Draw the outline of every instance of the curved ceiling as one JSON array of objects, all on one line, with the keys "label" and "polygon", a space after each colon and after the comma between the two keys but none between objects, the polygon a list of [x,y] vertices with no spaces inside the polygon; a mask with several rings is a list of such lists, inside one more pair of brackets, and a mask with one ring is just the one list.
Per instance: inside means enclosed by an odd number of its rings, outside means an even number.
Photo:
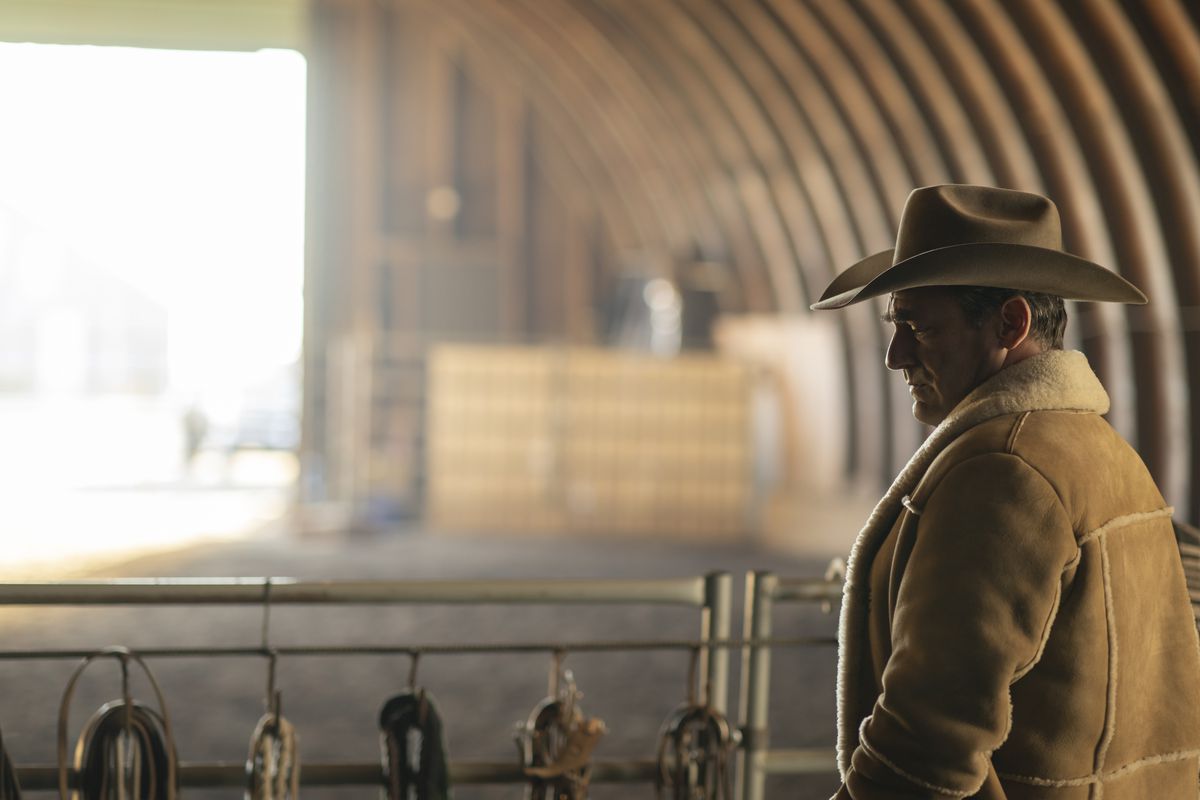
[{"label": "curved ceiling", "polygon": [[[1073,308],[1072,342],[1087,353],[1113,395],[1113,424],[1135,443],[1171,501],[1194,521],[1188,502],[1200,485],[1200,373],[1200,167],[1200,44],[1196,7],[1177,0],[954,0],[480,0],[404,0],[424,13],[443,16],[523,86],[543,116],[550,116],[604,194],[604,213],[619,245],[672,252],[698,247],[732,261],[740,277],[746,310],[801,313],[840,268],[891,243],[904,200],[912,187],[942,182],[987,183],[1048,193],[1060,205],[1068,249],[1118,270],[1148,292],[1153,302],[1144,308],[1119,309],[1081,304]],[[888,477],[919,436],[908,416],[908,402],[881,373],[882,332],[867,309],[842,314],[854,409],[850,432],[857,468]]]},{"label": "curved ceiling", "polygon": [[[913,187],[946,181],[987,183],[1048,193],[1060,206],[1068,249],[1121,272],[1148,292],[1153,303],[1141,309],[1075,304],[1068,338],[1086,352],[1113,396],[1112,423],[1135,444],[1182,517],[1200,520],[1200,409],[1200,4],[1188,0],[398,0],[308,0],[309,9],[400,6],[459,30],[477,57],[520,86],[568,161],[565,172],[595,199],[617,248],[667,253],[698,252],[735,266],[743,311],[807,314],[807,305],[840,268],[891,243],[904,199]],[[308,38],[302,0],[202,3],[192,0],[16,1],[0,17],[2,38],[199,47],[293,46]],[[882,374],[883,333],[869,307],[839,312],[852,412],[845,431],[854,471],[886,482],[920,438],[901,387]]]}]

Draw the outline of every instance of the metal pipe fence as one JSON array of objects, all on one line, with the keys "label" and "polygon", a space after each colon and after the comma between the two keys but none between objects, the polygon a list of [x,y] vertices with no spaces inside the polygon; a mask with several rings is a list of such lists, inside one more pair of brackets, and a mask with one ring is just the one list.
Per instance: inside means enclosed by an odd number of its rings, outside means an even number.
[{"label": "metal pipe fence", "polygon": [[[763,800],[766,777],[771,774],[805,774],[837,772],[835,748],[807,748],[773,749],[769,747],[769,705],[771,678],[771,648],[792,642],[772,638],[774,607],[778,602],[817,603],[830,607],[841,601],[843,582],[840,576],[831,574],[823,579],[785,579],[764,570],[747,574],[745,589],[744,632],[747,642],[743,650],[739,704],[739,724],[742,730],[738,790],[739,800]],[[837,646],[836,638],[810,639],[805,643]]]},{"label": "metal pipe fence", "polygon": [[[745,643],[730,639],[732,586],[729,573],[715,572],[704,576],[655,580],[330,581],[302,581],[284,578],[221,579],[132,579],[46,583],[0,584],[0,606],[259,605],[263,611],[262,639],[258,647],[192,647],[140,648],[137,653],[144,658],[302,656],[387,654],[545,652],[558,653],[610,650],[684,649],[699,653],[699,679],[713,708],[724,713],[728,704],[729,650]],[[689,606],[700,611],[699,638],[677,639],[574,642],[537,641],[488,644],[436,644],[304,646],[272,647],[269,636],[270,608],[276,605],[327,605],[332,604],[546,604],[632,604]],[[383,785],[384,775],[381,763],[305,763],[301,777],[303,784],[313,786]],[[183,763],[179,767],[180,785],[187,787],[245,787],[247,778],[245,763]],[[516,762],[456,761],[449,765],[452,782],[464,784],[523,783],[529,779]],[[591,778],[592,782],[645,782],[655,780],[657,762],[643,758],[595,762]],[[57,765],[18,765],[16,770],[22,785],[32,791],[57,788]],[[0,660],[80,659],[94,654],[93,650],[0,650]]]},{"label": "metal pipe fence", "polygon": [[[361,581],[303,581],[286,578],[199,579],[146,579],[0,584],[0,606],[68,606],[259,605],[263,611],[262,639],[258,646],[202,646],[139,648],[138,654],[146,659],[380,655],[550,653],[687,649],[700,653],[698,680],[714,710],[727,713],[730,649],[742,650],[738,727],[741,734],[735,790],[740,800],[762,800],[767,775],[835,772],[836,760],[833,748],[769,748],[771,648],[783,646],[835,646],[835,637],[773,637],[774,608],[777,603],[818,603],[831,606],[841,600],[842,582],[838,575],[819,579],[786,579],[768,572],[751,572],[746,576],[744,617],[741,638],[732,638],[732,581],[729,573],[715,572],[704,576],[655,580]],[[564,642],[552,641],[516,641],[496,643],[431,643],[271,646],[269,609],[278,605],[371,605],[474,604],[574,605],[630,604],[696,607],[700,614],[698,638]],[[385,777],[380,763],[305,762],[301,782],[310,786],[380,785]],[[456,761],[449,765],[454,784],[522,783],[529,779],[516,762]],[[201,788],[245,786],[245,763],[183,763],[179,770],[181,786]],[[597,783],[650,782],[656,778],[656,762],[645,758],[595,762],[591,779]],[[64,649],[0,650],[0,661],[80,659],[93,655],[94,650]],[[26,765],[16,767],[22,785],[31,790],[55,789],[58,771],[55,765]]]}]

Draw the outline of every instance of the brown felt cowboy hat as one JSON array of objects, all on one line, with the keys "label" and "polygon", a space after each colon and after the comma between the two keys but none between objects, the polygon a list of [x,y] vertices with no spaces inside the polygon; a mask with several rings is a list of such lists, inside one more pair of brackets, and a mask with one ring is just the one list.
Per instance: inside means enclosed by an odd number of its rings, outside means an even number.
[{"label": "brown felt cowboy hat", "polygon": [[869,256],[845,270],[834,279],[811,309],[834,309],[901,290],[929,286],[984,286],[1036,292],[1059,296],[1066,299],[1144,304],[1148,300],[1140,290],[1108,269],[1063,251],[1060,219],[1056,206],[1048,198],[1032,193],[974,185],[939,185],[915,189],[908,197],[901,218],[895,248]]}]

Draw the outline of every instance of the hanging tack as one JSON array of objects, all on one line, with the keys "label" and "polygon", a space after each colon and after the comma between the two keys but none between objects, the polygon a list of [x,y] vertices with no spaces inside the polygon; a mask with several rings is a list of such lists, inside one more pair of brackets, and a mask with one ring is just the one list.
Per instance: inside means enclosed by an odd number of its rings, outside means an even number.
[{"label": "hanging tack", "polygon": [[409,674],[415,685],[386,701],[380,713],[381,749],[385,777],[386,799],[395,800],[450,800],[450,786],[448,760],[442,721],[432,695],[423,688],[416,688],[414,670]]},{"label": "hanging tack", "polygon": [[517,727],[517,743],[525,773],[530,779],[526,791],[526,800],[586,800],[591,774],[591,755],[600,738],[608,731],[602,720],[585,716],[578,702],[583,695],[578,689],[571,671],[562,668],[566,650],[556,649],[553,653],[551,676],[551,694],[535,706],[527,721]]},{"label": "hanging tack", "polygon": [[[149,669],[140,657],[123,647],[112,647],[86,657],[68,681],[60,706],[57,741],[59,797],[63,800],[92,800],[105,797],[138,800],[174,800],[178,791],[177,755],[170,721],[161,689]],[[84,724],[75,747],[73,761],[67,755],[68,719],[70,704],[78,683],[87,666],[99,657],[115,657],[121,669],[121,698],[105,704]],[[140,667],[156,697],[158,711],[132,699],[128,667],[132,660]],[[77,784],[72,788],[68,777],[73,766],[78,775]]]},{"label": "hanging tack", "polygon": [[258,722],[251,738],[246,768],[247,777],[246,800],[295,800],[299,792],[300,761],[297,735],[292,724],[282,715],[282,693],[277,687],[278,652],[267,647],[264,651],[267,661],[267,683],[264,703],[266,710]]},{"label": "hanging tack", "polygon": [[697,702],[701,647],[693,647],[691,651],[687,682],[687,700],[676,708],[664,722],[660,731],[656,780],[656,796],[661,800],[729,800],[732,796],[732,777],[729,760],[737,741],[737,735],[723,715],[709,705],[712,685],[706,680],[703,702]]}]

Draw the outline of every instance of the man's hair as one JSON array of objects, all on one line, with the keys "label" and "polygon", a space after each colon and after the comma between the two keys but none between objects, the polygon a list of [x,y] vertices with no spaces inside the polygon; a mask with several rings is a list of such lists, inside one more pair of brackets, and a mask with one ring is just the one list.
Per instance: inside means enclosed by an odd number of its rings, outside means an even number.
[{"label": "man's hair", "polygon": [[964,313],[969,324],[979,328],[990,313],[998,311],[1005,301],[1014,296],[1021,296],[1028,302],[1031,312],[1030,337],[1049,349],[1063,349],[1063,342],[1067,319],[1067,314],[1063,298],[1048,294],[1001,288],[968,286],[964,287],[951,287]]}]

